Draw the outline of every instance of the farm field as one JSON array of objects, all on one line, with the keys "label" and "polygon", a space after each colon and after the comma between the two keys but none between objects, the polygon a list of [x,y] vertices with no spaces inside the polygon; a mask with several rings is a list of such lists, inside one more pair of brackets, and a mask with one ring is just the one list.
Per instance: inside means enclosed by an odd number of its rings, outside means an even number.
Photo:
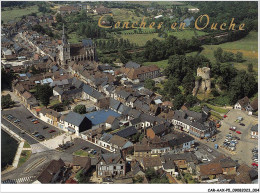
[{"label": "farm field", "polygon": [[193,36],[196,37],[196,35],[199,36],[207,35],[208,33],[201,31],[197,31],[195,32],[194,30],[188,29],[187,29],[180,31],[181,30],[177,31],[173,30],[168,32],[168,37],[169,35],[173,35],[175,36],[179,39],[192,39]]},{"label": "farm field", "polygon": [[155,62],[144,62],[143,65],[146,66],[151,65],[155,65],[159,67],[160,68],[165,69],[168,65],[168,59],[164,60],[163,60]]},{"label": "farm field", "polygon": [[250,32],[247,36],[240,40],[232,42],[229,42],[217,45],[205,45],[203,46],[204,50],[200,53],[208,58],[213,62],[215,62],[216,61],[214,57],[214,51],[219,47],[220,47],[225,51],[233,52],[234,54],[238,52],[238,51],[243,53],[243,57],[246,61],[242,63],[240,63],[232,62],[237,69],[243,70],[247,70],[247,64],[252,62],[254,70],[257,71],[258,67],[258,33],[256,32]]},{"label": "farm field", "polygon": [[7,8],[6,7],[4,11],[1,11],[1,20],[5,22],[3,23],[8,22],[14,20],[16,21],[22,17],[23,16],[28,15],[32,13],[37,13],[35,14],[39,15],[42,13],[38,12],[38,6],[36,5],[32,6],[23,8],[22,9],[17,7],[18,8],[11,8],[13,9]]}]

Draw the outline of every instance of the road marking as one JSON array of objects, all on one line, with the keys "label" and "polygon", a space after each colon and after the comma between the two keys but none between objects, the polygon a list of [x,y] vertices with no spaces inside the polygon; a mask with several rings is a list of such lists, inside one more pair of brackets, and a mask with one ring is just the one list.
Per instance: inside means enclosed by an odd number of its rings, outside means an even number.
[{"label": "road marking", "polygon": [[2,184],[16,184],[26,182],[28,182],[33,181],[31,180],[35,177],[33,176],[26,176],[28,177],[24,177],[16,179],[9,179],[2,181]]}]

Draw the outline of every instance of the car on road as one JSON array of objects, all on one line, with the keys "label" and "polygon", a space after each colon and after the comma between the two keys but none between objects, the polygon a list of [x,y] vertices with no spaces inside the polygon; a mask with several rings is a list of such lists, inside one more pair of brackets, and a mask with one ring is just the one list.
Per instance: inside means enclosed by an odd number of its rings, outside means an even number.
[{"label": "car on road", "polygon": [[95,150],[93,149],[91,149],[87,152],[90,153],[91,153]]},{"label": "car on road", "polygon": [[228,117],[226,116],[228,115],[224,115],[224,118]]},{"label": "car on road", "polygon": [[21,134],[25,134],[25,131],[23,130],[22,129]]},{"label": "car on road", "polygon": [[98,152],[96,150],[93,150],[92,154],[94,155]]},{"label": "car on road", "polygon": [[30,121],[34,122],[38,120],[37,119],[33,119]]},{"label": "car on road", "polygon": [[237,134],[243,134],[239,131],[236,131]]},{"label": "car on road", "polygon": [[39,133],[40,132],[33,132],[32,135],[35,135]]},{"label": "car on road", "polygon": [[37,124],[40,122],[37,120],[32,123]]},{"label": "car on road", "polygon": [[32,116],[27,116],[26,119],[28,119],[32,118]]},{"label": "car on road", "polygon": [[212,151],[209,147],[207,150],[208,152],[212,152]]},{"label": "car on road", "polygon": [[89,149],[90,148],[85,146],[80,149],[85,150]]},{"label": "car on road", "polygon": [[245,124],[243,123],[241,123],[238,125],[245,126]]},{"label": "car on road", "polygon": [[50,127],[47,126],[43,126],[42,129],[46,129]]},{"label": "car on road", "polygon": [[258,163],[253,163],[250,165],[255,166],[259,167],[258,166]]},{"label": "car on road", "polygon": [[56,130],[50,130],[47,132],[51,133],[56,132]]},{"label": "car on road", "polygon": [[215,142],[216,140],[216,138],[212,138],[211,141],[211,142]]}]

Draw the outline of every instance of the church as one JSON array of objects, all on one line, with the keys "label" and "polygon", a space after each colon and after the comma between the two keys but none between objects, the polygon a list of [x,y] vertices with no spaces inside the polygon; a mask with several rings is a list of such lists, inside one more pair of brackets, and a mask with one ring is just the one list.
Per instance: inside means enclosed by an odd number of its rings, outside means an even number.
[{"label": "church", "polygon": [[75,44],[70,44],[67,40],[65,33],[64,24],[63,25],[63,29],[62,40],[61,45],[58,46],[59,54],[58,61],[59,65],[65,66],[69,63],[67,62],[76,61],[95,61],[96,59],[96,47],[92,40],[90,39],[84,40],[83,39],[81,43]]}]

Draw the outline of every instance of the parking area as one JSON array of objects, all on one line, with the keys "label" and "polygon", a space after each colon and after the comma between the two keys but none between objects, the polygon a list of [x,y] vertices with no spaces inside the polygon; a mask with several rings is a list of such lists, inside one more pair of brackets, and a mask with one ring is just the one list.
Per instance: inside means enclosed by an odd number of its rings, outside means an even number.
[{"label": "parking area", "polygon": [[[228,156],[232,157],[232,159],[237,160],[240,164],[245,163],[250,166],[253,163],[252,158],[252,150],[258,145],[258,140],[254,139],[251,139],[250,132],[251,127],[257,123],[257,117],[249,116],[246,112],[232,109],[227,113],[227,117],[221,121],[221,126],[218,130],[216,137],[216,141],[214,142],[211,141],[205,142],[209,147],[215,148],[215,144],[218,144],[218,150],[222,153],[226,154]],[[242,120],[240,121],[237,120],[242,118]]]},{"label": "parking area", "polygon": [[64,150],[65,153],[71,154],[76,151],[82,149],[87,152],[91,150],[92,149],[96,151],[97,152],[96,155],[97,155],[102,151],[104,153],[108,153],[110,152],[93,144],[89,142],[79,138],[75,138],[73,142],[73,145],[65,149]]},{"label": "parking area", "polygon": [[[60,130],[55,127],[44,122],[40,120],[31,114],[26,108],[21,105],[19,107],[6,110],[2,111],[2,116],[7,120],[18,127],[22,130],[23,130],[29,134],[38,136],[37,138],[38,140],[42,140],[46,139],[47,140],[55,137],[65,132],[61,130]],[[45,138],[40,139],[39,135],[43,136]]]}]

